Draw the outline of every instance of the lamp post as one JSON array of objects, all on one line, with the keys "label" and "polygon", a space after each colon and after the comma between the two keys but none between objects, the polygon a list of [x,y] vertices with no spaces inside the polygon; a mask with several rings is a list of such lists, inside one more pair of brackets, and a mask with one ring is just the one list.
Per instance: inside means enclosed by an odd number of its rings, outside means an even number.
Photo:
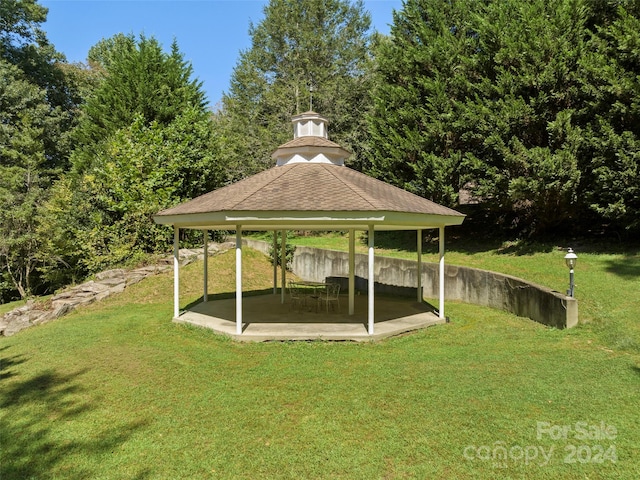
[{"label": "lamp post", "polygon": [[569,290],[567,292],[567,296],[574,297],[574,270],[577,260],[577,255],[573,252],[572,248],[568,248],[568,251],[564,258],[567,266],[569,268],[570,278]]}]

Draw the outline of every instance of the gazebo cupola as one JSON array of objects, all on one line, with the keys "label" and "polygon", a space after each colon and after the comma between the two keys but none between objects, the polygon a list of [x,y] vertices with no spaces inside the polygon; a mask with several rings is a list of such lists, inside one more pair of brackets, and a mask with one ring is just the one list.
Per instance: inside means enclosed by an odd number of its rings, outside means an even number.
[{"label": "gazebo cupola", "polygon": [[322,163],[343,166],[345,160],[351,153],[328,139],[327,126],[327,119],[312,111],[293,116],[292,120],[294,127],[294,139],[282,145],[272,154],[272,158],[276,159],[276,165],[280,166],[298,163]]}]

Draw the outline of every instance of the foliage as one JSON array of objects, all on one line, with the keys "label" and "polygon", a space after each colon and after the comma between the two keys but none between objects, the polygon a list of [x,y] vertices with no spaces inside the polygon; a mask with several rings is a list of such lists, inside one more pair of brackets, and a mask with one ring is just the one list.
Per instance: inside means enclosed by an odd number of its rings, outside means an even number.
[{"label": "foliage", "polygon": [[171,122],[186,109],[191,107],[204,111],[206,104],[201,83],[191,79],[193,73],[192,66],[184,60],[176,42],[172,44],[170,53],[163,52],[162,47],[156,39],[143,36],[136,42],[132,36],[117,35],[111,39],[104,40],[90,50],[90,58],[105,77],[83,106],[80,124],[74,136],[78,146],[73,153],[72,159],[75,171],[80,172],[90,167],[94,157],[99,154],[105,140],[120,129],[130,126],[138,116],[142,116],[146,125],[156,122],[163,126]]},{"label": "foliage", "polygon": [[[635,231],[640,231],[640,104],[636,93],[640,90],[640,6],[635,2],[611,2],[609,11],[593,18],[599,23],[594,30],[589,47],[581,66],[584,70],[583,84],[579,87],[585,92],[585,118],[588,122],[584,129],[585,142],[583,148],[582,168],[584,179],[580,192],[587,206],[607,220]],[[613,9],[615,3],[621,5]]]},{"label": "foliage", "polygon": [[15,49],[16,45],[23,46],[32,43],[45,42],[45,35],[40,26],[46,19],[47,9],[39,4],[34,0],[0,0],[0,50],[5,56],[10,51]]},{"label": "foliage", "polygon": [[[268,256],[270,261],[273,266],[275,264],[280,267],[282,266],[282,258],[281,254],[282,246],[282,232],[275,232],[276,238],[276,247],[274,253],[274,247],[273,240],[269,241]],[[292,264],[296,246],[288,242],[290,239],[294,238],[294,233],[288,229],[285,236],[286,239],[285,246],[286,270],[292,271]]]},{"label": "foliage", "polygon": [[52,199],[48,203],[42,216],[48,220],[41,227],[50,232],[43,255],[52,259],[47,269],[48,277],[54,281],[61,263],[73,267],[67,272],[74,278],[118,263],[135,261],[147,253],[168,251],[172,242],[172,232],[165,227],[154,224],[153,217],[158,211],[174,205],[181,200],[194,197],[214,188],[221,180],[216,176],[214,142],[207,113],[189,107],[166,126],[155,122],[147,125],[143,117],[138,114],[131,126],[119,130],[107,139],[89,169],[76,176],[70,176],[56,185]]},{"label": "foliage", "polygon": [[136,40],[133,34],[124,35],[126,34],[119,33],[111,37],[101,40],[95,45],[91,47],[88,53],[87,58],[89,65],[104,72],[108,69],[113,68],[115,64],[121,61],[122,57],[129,55],[132,51],[136,49]]},{"label": "foliage", "polygon": [[390,38],[380,43],[377,50],[378,76],[374,110],[368,119],[372,136],[371,173],[410,190],[448,205],[455,205],[462,190],[481,200],[483,207],[520,222],[520,228],[539,232],[554,228],[571,219],[588,217],[590,207],[604,218],[634,227],[633,213],[637,211],[637,119],[634,96],[639,65],[636,60],[637,17],[623,8],[602,8],[602,2],[579,0],[516,2],[443,2],[439,0],[408,0],[395,16]]},{"label": "foliage", "polygon": [[[41,25],[46,19],[48,9],[40,5],[34,0],[0,0],[0,57],[9,63],[18,67],[25,76],[25,79],[48,92],[46,100],[52,107],[60,107],[66,116],[66,122],[62,124],[62,131],[67,131],[73,126],[76,108],[82,100],[76,85],[69,81],[64,68],[65,57],[50,44]],[[59,162],[69,153],[65,151],[53,157]]]},{"label": "foliage", "polygon": [[44,91],[23,79],[20,70],[4,61],[0,60],[0,146],[0,206],[0,257],[3,275],[11,281],[13,287],[24,297],[31,293],[32,283],[31,279],[37,263],[35,258],[38,248],[38,240],[35,236],[35,210],[41,199],[47,179],[44,142],[45,132],[56,121],[49,114]]},{"label": "foliage", "polygon": [[282,0],[272,0],[264,7],[264,19],[249,29],[253,45],[242,53],[232,74],[230,90],[223,98],[222,110],[218,112],[221,135],[225,137],[225,155],[230,166],[228,176],[230,182],[272,166],[271,154],[277,146],[291,139],[291,116],[313,108],[331,120],[332,139],[355,152],[354,166],[361,165],[365,131],[362,116],[368,105],[371,78],[368,74],[369,15],[363,11],[362,0],[352,4],[345,0],[304,0],[297,2]]},{"label": "foliage", "polygon": [[61,62],[65,59],[48,42],[40,25],[46,18],[47,9],[30,0],[0,0],[0,279],[0,300],[4,301],[16,294],[24,297],[42,289],[37,273],[39,251],[42,239],[36,234],[37,210],[47,196],[50,185],[67,166],[69,149],[68,131],[74,126],[77,105],[80,101],[80,80],[73,76],[73,67],[66,68]]},{"label": "foliage", "polygon": [[95,86],[86,90],[89,95],[83,107],[80,123],[74,134],[78,146],[72,153],[73,168],[54,186],[52,197],[40,211],[41,219],[39,230],[45,239],[41,251],[42,273],[53,286],[77,280],[87,274],[113,265],[140,261],[146,254],[167,251],[172,241],[172,232],[154,223],[152,215],[183,200],[197,196],[220,185],[223,177],[216,159],[218,139],[214,136],[210,116],[206,110],[201,84],[191,79],[192,67],[183,58],[175,41],[169,53],[163,52],[160,44],[152,38],[117,35],[96,44],[89,53],[89,67],[84,71]]}]

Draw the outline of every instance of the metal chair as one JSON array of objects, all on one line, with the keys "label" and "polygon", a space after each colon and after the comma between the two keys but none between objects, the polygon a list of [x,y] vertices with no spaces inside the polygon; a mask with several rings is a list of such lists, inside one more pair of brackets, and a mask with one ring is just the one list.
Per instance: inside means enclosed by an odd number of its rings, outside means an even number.
[{"label": "metal chair", "polygon": [[304,310],[306,306],[306,297],[302,289],[297,286],[294,282],[289,282],[288,285],[290,300],[290,309],[296,310],[296,306],[298,306],[300,310]]},{"label": "metal chair", "polygon": [[340,288],[340,284],[335,283],[327,284],[326,290],[319,297],[319,302],[321,306],[323,302],[326,304],[326,308],[327,314],[330,310],[330,306],[333,305],[336,307],[336,312],[340,312],[339,296]]}]

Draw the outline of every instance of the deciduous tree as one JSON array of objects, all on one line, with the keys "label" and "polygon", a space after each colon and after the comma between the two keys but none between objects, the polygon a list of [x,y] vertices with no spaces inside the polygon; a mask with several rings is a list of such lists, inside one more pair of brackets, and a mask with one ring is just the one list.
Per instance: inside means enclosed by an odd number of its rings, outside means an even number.
[{"label": "deciduous tree", "polygon": [[204,111],[206,102],[201,83],[192,78],[193,72],[192,66],[185,61],[175,40],[169,53],[164,52],[159,42],[154,38],[140,37],[137,41],[131,36],[117,35],[111,39],[102,40],[88,55],[104,70],[104,79],[83,106],[80,124],[75,134],[78,147],[73,151],[72,160],[76,171],[82,171],[89,166],[102,147],[101,143],[119,129],[130,126],[137,117],[141,116],[147,125],[156,122],[161,125],[167,125],[188,108],[194,107]]},{"label": "deciduous tree", "polygon": [[[73,169],[54,187],[53,196],[42,210],[41,230],[51,232],[41,250],[48,261],[43,271],[50,282],[62,282],[80,278],[88,273],[119,263],[134,262],[149,253],[167,251],[172,232],[153,223],[153,214],[184,199],[195,197],[220,185],[222,176],[216,155],[218,144],[213,132],[210,113],[206,110],[203,92],[199,83],[191,78],[192,68],[182,57],[175,42],[166,54],[155,39],[118,36],[101,42],[91,50],[92,69],[100,68],[102,80],[83,108],[83,117],[75,138],[82,142],[73,153]],[[59,277],[61,266],[66,276]]]},{"label": "deciduous tree", "polygon": [[38,264],[37,255],[40,241],[36,234],[37,208],[41,202],[54,172],[47,166],[46,149],[47,139],[58,126],[59,119],[47,104],[45,91],[30,83],[18,68],[0,59],[0,268],[11,290],[15,289],[23,298],[31,293],[33,285],[33,275]]},{"label": "deciduous tree", "polygon": [[48,41],[41,25],[46,19],[47,9],[32,0],[0,0],[0,278],[0,302],[18,293],[22,298],[42,287],[38,280],[39,252],[42,238],[37,235],[38,209],[47,197],[50,185],[68,165],[69,142],[68,133],[74,124],[77,106],[80,102],[81,81],[74,66],[64,64],[64,56],[56,51]]}]

